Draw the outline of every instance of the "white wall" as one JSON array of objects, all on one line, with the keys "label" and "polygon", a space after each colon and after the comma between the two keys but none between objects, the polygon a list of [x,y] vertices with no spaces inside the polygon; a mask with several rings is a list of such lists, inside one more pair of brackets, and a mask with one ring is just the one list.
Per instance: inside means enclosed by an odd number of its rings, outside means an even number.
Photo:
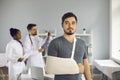
[{"label": "white wall", "polygon": [[96,59],[100,59],[109,58],[109,0],[71,0],[67,1],[63,0],[0,0],[0,33],[1,31],[0,38],[0,52],[5,52],[5,47],[7,43],[10,39],[9,30],[10,27],[15,27],[19,28],[22,31],[23,37],[24,40],[24,35],[27,34],[26,29],[27,24],[30,23],[36,23],[39,27],[41,29],[56,29],[57,31],[57,36],[62,35],[61,20],[61,16],[65,13],[69,11],[71,11],[77,15],[79,21],[78,22],[78,28],[77,32],[81,32],[82,28],[86,28],[88,32],[91,30],[92,30],[93,34],[93,54]]}]

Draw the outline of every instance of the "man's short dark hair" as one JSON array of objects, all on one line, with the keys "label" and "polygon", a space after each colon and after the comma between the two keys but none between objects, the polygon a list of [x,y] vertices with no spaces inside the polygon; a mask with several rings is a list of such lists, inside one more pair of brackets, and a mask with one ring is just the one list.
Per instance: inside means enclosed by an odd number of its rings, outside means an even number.
[{"label": "man's short dark hair", "polygon": [[77,19],[76,15],[71,12],[69,12],[65,13],[62,17],[62,25],[65,19],[70,17],[74,17],[77,23]]},{"label": "man's short dark hair", "polygon": [[27,29],[27,30],[31,30],[32,28],[36,26],[36,24],[28,24]]}]

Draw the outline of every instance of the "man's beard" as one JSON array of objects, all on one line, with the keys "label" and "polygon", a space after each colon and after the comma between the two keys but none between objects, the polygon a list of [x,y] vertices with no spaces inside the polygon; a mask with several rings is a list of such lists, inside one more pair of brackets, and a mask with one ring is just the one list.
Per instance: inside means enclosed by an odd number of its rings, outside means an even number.
[{"label": "man's beard", "polygon": [[66,32],[67,35],[73,35],[75,33],[68,33]]},{"label": "man's beard", "polygon": [[36,34],[38,33],[35,33],[31,35],[35,36],[38,35]]},{"label": "man's beard", "polygon": [[68,32],[64,31],[66,33],[64,34],[71,35],[72,35],[76,32]]}]

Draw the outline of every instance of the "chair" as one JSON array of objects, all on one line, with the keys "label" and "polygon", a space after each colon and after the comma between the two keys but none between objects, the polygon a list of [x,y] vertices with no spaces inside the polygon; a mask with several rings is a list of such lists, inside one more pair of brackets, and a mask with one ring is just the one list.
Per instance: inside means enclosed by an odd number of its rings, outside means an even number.
[{"label": "chair", "polygon": [[44,68],[36,67],[31,67],[31,78],[37,80],[44,80],[43,69]]}]

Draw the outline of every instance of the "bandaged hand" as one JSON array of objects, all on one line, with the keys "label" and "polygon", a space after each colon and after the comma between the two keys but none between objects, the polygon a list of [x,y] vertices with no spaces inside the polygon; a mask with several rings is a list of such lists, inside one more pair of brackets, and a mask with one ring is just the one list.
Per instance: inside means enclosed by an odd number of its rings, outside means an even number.
[{"label": "bandaged hand", "polygon": [[79,73],[82,73],[80,74],[84,73],[84,65],[80,63],[78,65],[79,69]]}]

